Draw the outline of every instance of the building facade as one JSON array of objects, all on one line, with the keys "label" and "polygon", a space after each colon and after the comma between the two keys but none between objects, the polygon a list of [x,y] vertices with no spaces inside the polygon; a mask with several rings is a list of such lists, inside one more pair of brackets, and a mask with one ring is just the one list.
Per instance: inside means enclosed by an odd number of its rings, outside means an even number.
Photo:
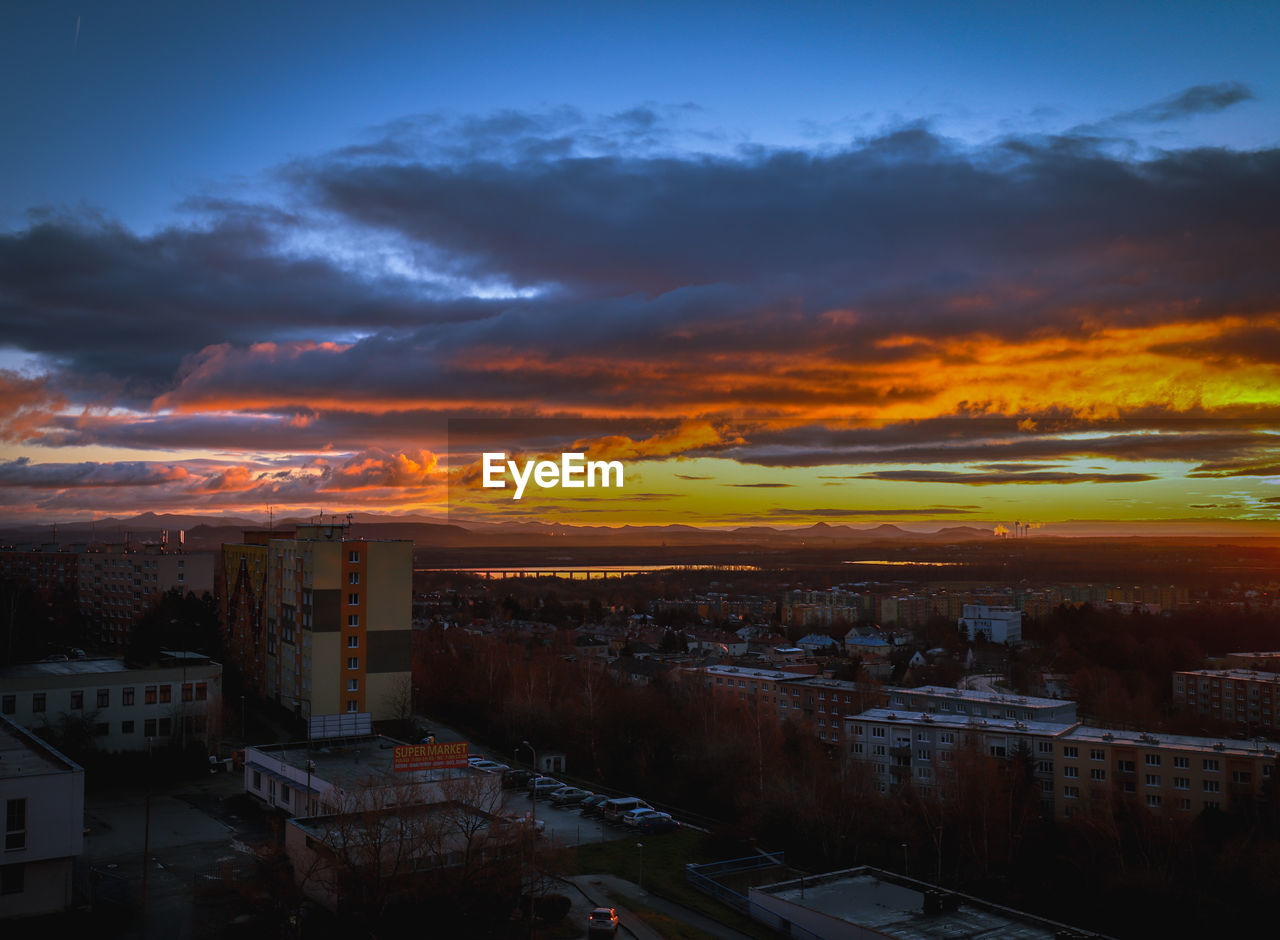
[{"label": "building facade", "polygon": [[1015,607],[1007,606],[993,606],[978,604],[965,604],[963,610],[963,615],[959,620],[959,628],[965,631],[968,639],[973,642],[980,634],[993,643],[1020,643],[1022,638],[1022,612]]},{"label": "building facade", "polygon": [[1277,752],[1273,745],[1260,741],[1226,741],[1202,737],[1142,733],[1078,725],[1056,738],[1056,812],[1063,817],[1111,811],[1119,801],[1129,801],[1154,811],[1191,815],[1207,810],[1228,810],[1259,799],[1276,774]]},{"label": "building facade", "polygon": [[0,717],[0,820],[4,823],[3,846],[0,850],[0,918],[49,914],[67,909],[73,901],[74,860],[83,850],[84,806],[84,772],[79,766],[14,722]]},{"label": "building facade", "polygon": [[916,688],[887,688],[889,707],[942,715],[953,714],[960,717],[990,718],[1070,724],[1077,722],[1077,706],[1073,701],[972,690],[966,690],[935,686],[924,686]]},{"label": "building facade", "polygon": [[[1175,705],[1193,713],[1222,721],[1235,723],[1249,730],[1272,731],[1278,727],[1277,718],[1280,713],[1280,672],[1235,668],[1180,671],[1173,674],[1173,700]],[[1245,654],[1231,654],[1238,657]]]},{"label": "building facade", "polygon": [[139,668],[127,666],[122,659],[98,659],[19,665],[0,670],[0,714],[30,729],[52,728],[61,733],[78,725],[97,750],[106,752],[145,751],[148,746],[201,744],[210,751],[221,734],[222,694],[222,666],[200,654],[168,652],[157,666]]},{"label": "building facade", "polygon": [[411,695],[412,609],[412,542],[407,540],[370,540],[351,538],[344,524],[299,526],[289,533],[247,533],[244,543],[223,546],[219,576],[223,628],[229,651],[256,692],[293,711],[304,720],[317,715],[371,713],[375,719],[399,718]]}]

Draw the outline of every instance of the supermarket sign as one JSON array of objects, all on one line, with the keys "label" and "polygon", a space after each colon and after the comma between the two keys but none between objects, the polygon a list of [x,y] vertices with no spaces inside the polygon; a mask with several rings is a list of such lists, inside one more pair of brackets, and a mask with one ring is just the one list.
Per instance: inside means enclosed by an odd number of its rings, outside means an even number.
[{"label": "supermarket sign", "polygon": [[467,766],[469,753],[467,741],[446,743],[407,745],[396,745],[393,754],[393,770],[397,772],[426,770]]}]

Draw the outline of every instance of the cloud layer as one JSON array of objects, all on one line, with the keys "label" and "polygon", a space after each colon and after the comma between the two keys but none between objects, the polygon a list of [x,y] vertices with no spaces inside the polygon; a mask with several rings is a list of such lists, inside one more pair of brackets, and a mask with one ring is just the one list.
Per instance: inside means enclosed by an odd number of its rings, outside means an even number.
[{"label": "cloud layer", "polygon": [[[670,130],[681,111],[644,108],[600,119],[569,111],[453,119],[419,115],[381,129],[372,141],[277,168],[273,201],[247,204],[209,193],[187,201],[192,223],[142,235],[94,214],[39,211],[25,230],[0,235],[0,312],[6,346],[29,364],[0,371],[0,440],[23,458],[0,466],[0,488],[58,495],[129,485],[191,499],[312,499],[331,491],[421,499],[452,417],[590,418],[600,430],[576,435],[601,453],[642,461],[711,454],[766,467],[877,465],[859,478],[991,484],[1150,480],[1143,472],[1015,465],[1078,458],[1189,463],[1201,477],[1273,475],[1280,323],[1280,151],[1194,150],[1138,154],[1116,144],[1116,128],[1221,110],[1253,96],[1243,84],[1193,87],[1098,127],[963,146],[917,124],[805,151],[752,146],[712,154],[675,150]],[[45,458],[92,447],[224,456],[220,471],[182,464],[183,479],[139,462],[103,466]]]}]

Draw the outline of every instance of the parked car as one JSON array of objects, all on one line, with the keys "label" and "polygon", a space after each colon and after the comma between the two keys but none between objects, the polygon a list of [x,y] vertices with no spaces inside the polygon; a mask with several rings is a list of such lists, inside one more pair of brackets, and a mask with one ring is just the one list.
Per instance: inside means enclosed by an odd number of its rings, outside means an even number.
[{"label": "parked car", "polygon": [[588,919],[588,936],[613,936],[617,934],[619,923],[619,919],[615,908],[596,908],[590,912]]},{"label": "parked car", "polygon": [[502,784],[504,788],[525,788],[535,775],[531,771],[520,769],[504,771]]},{"label": "parked car", "polygon": [[497,817],[497,820],[508,825],[519,826],[532,826],[536,834],[540,835],[544,832],[545,826],[545,820],[535,818],[529,813],[508,813]]},{"label": "parked car", "polygon": [[663,813],[642,818],[636,825],[638,831],[647,834],[656,834],[676,830],[682,825],[668,814]]},{"label": "parked car", "polygon": [[599,814],[608,821],[615,822],[625,813],[638,808],[650,808],[646,801],[633,797],[622,797],[608,799],[600,805]]},{"label": "parked car", "polygon": [[470,764],[473,769],[488,773],[503,773],[511,768],[507,765],[492,761],[477,761]]},{"label": "parked car", "polygon": [[593,794],[583,799],[578,805],[582,814],[587,816],[597,814],[601,806],[609,797],[604,794]]},{"label": "parked car", "polygon": [[566,806],[575,805],[582,802],[587,797],[593,795],[590,791],[576,787],[565,787],[550,794],[549,800],[555,805]]},{"label": "parked car", "polygon": [[539,776],[534,778],[528,783],[527,788],[531,794],[545,796],[566,786],[562,782],[550,777]]},{"label": "parked car", "polygon": [[621,823],[630,828],[634,828],[638,826],[641,821],[651,817],[662,816],[668,816],[670,815],[650,808],[637,808],[624,813],[620,818]]},{"label": "parked car", "polygon": [[479,753],[470,753],[468,757],[468,763],[473,765],[476,763],[489,760],[485,756]]}]

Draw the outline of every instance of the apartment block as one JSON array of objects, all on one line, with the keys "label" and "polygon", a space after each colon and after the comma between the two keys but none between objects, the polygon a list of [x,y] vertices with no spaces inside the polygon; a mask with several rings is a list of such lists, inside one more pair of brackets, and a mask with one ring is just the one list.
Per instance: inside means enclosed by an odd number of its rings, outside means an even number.
[{"label": "apartment block", "polygon": [[162,594],[174,588],[200,595],[214,590],[214,554],[209,552],[186,552],[180,540],[171,544],[166,537],[160,544],[142,543],[21,546],[0,550],[0,577],[29,584],[39,592],[63,591],[74,596],[80,609],[93,625],[99,643],[122,651],[130,641],[134,622]]},{"label": "apartment block", "polygon": [[1173,700],[1175,705],[1196,714],[1244,726],[1248,729],[1269,730],[1277,728],[1277,718],[1280,713],[1280,672],[1258,671],[1247,669],[1205,669],[1175,672],[1173,676]]},{"label": "apartment block", "polygon": [[223,546],[219,577],[224,631],[230,651],[256,692],[294,711],[300,718],[343,713],[371,713],[376,720],[395,717],[411,687],[412,542],[407,540],[368,540],[351,537],[345,524],[300,525],[290,532],[247,533],[244,543]]},{"label": "apartment block", "polygon": [[1063,723],[898,711],[891,708],[875,708],[845,719],[850,757],[869,766],[882,793],[910,786],[928,791],[946,782],[948,775],[956,773],[957,758],[964,749],[1003,759],[1023,750],[1034,762],[1034,773],[1040,785],[1043,802],[1053,802],[1055,787],[1055,741],[1074,727]]},{"label": "apartment block", "polygon": [[1206,737],[1154,734],[1077,725],[1056,738],[1056,809],[1061,817],[1111,810],[1118,801],[1133,801],[1152,810],[1177,814],[1196,814],[1210,808],[1225,810],[1261,796],[1263,785],[1273,780],[1277,765],[1277,749],[1264,741],[1224,741]]}]

